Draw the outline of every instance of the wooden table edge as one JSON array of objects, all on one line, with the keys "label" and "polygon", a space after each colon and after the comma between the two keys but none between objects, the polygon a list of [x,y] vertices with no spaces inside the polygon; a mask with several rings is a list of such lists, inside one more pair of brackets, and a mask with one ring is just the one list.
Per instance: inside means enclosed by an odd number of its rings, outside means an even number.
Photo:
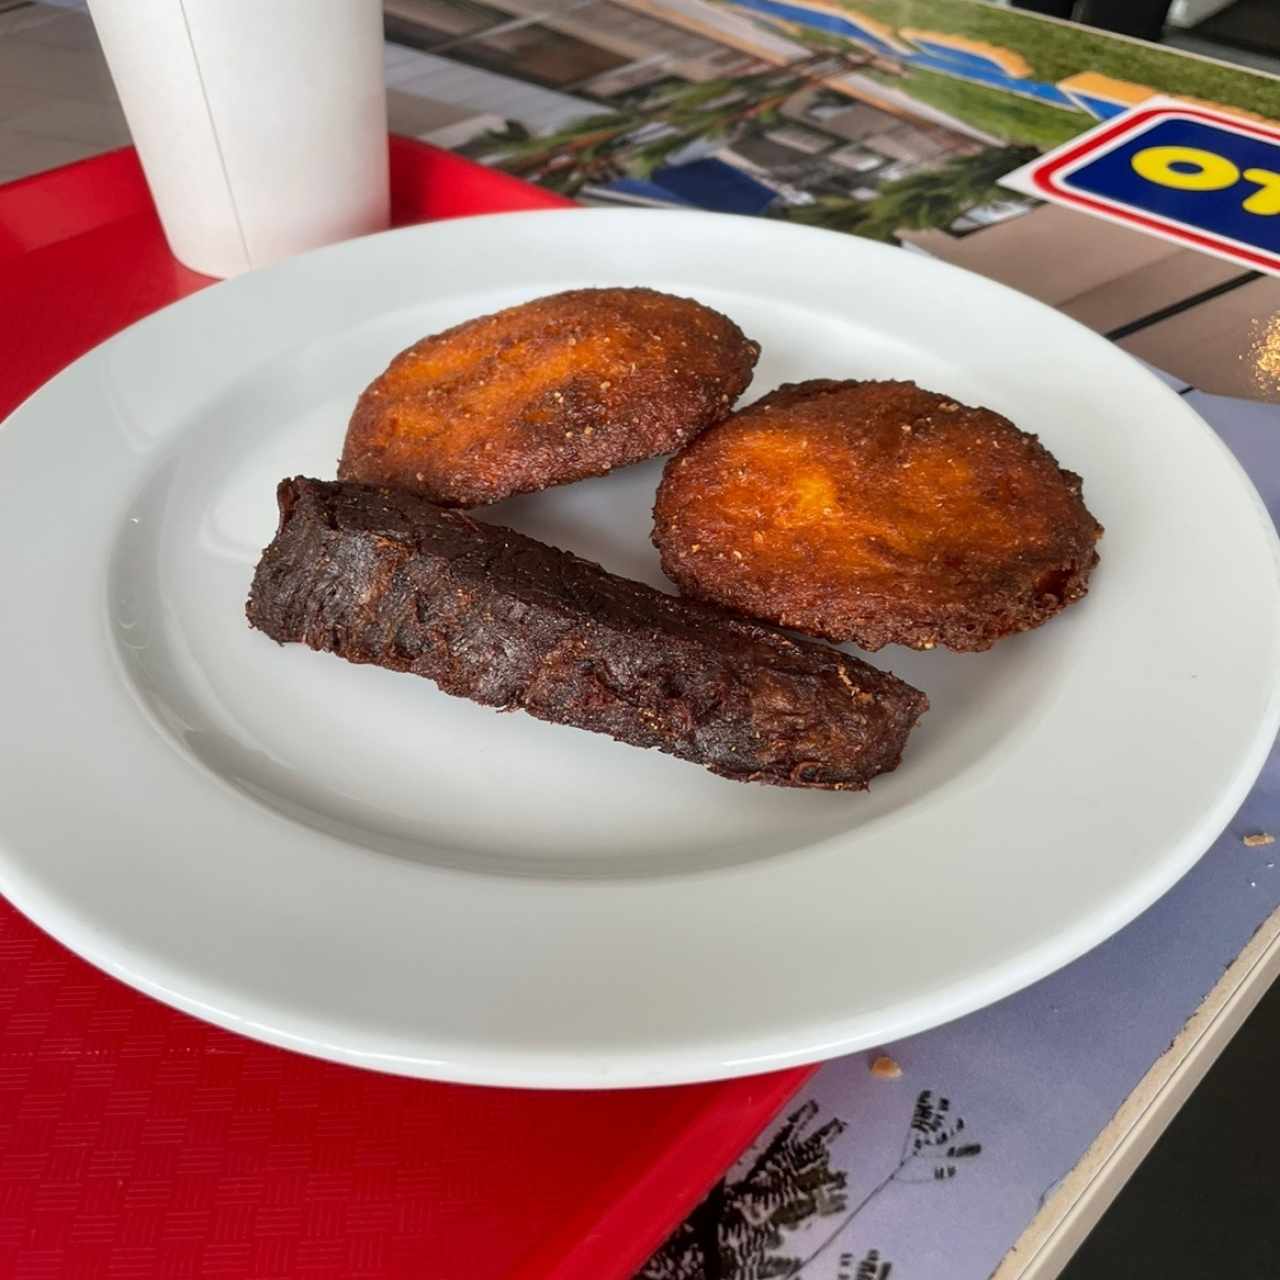
[{"label": "wooden table edge", "polygon": [[1068,1175],[1047,1195],[1038,1212],[993,1273],[992,1280],[1054,1280],[1102,1216],[1280,972],[1280,911],[1278,907],[1263,923],[1207,995],[1164,1053],[1155,1061]]}]

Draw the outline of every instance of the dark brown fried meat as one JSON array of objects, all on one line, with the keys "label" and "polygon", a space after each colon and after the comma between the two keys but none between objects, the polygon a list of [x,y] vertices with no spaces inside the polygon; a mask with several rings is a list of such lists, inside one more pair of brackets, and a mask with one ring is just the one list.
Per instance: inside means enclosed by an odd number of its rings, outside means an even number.
[{"label": "dark brown fried meat", "polygon": [[575,289],[467,322],[411,346],[362,394],[350,422],[338,475],[343,479],[407,489],[447,506],[471,507],[591,476],[673,450],[727,414],[750,381],[759,350],[730,319],[696,302],[641,288]]},{"label": "dark brown fried meat", "polygon": [[299,642],[346,658],[428,677],[447,693],[611,736],[639,747],[653,747],[700,764],[727,778],[838,790],[864,788],[871,777],[897,767],[909,731],[928,704],[925,696],[899,679],[823,645],[795,641],[773,630],[629,581],[566,552],[399,491],[295,477],[279,485],[280,528],[257,567],[247,607],[249,622],[280,642]]},{"label": "dark brown fried meat", "polygon": [[1102,528],[1083,505],[1081,477],[1062,469],[1037,439],[990,410],[966,406],[907,382],[819,380],[784,386],[700,436],[668,462],[656,499],[654,537],[665,571],[687,594],[801,631],[875,650],[890,642],[919,648],[986,649],[1003,636],[1038,626],[1085,594]]}]

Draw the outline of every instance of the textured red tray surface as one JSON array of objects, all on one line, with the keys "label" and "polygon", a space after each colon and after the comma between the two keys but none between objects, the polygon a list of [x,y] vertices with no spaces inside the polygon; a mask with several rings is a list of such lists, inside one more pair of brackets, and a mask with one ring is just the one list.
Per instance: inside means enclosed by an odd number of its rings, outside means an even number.
[{"label": "textured red tray surface", "polygon": [[[321,1062],[226,1033],[142,996],[85,964],[0,900],[0,1276],[17,1278],[244,1277],[607,1280],[629,1276],[808,1074],[804,1069],[709,1086],[607,1093],[536,1093],[428,1084]],[[0,416],[81,353],[141,316],[213,282],[180,266],[169,256],[134,153],[127,149],[0,188]],[[561,206],[561,198],[412,141],[391,139],[393,208],[398,224],[481,212]]]}]

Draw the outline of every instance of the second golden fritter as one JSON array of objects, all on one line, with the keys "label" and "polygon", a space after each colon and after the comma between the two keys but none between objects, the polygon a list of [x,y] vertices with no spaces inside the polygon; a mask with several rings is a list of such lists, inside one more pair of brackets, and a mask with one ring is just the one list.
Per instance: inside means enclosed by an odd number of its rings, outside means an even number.
[{"label": "second golden fritter", "polygon": [[1080,477],[1062,469],[1037,439],[990,410],[966,406],[907,382],[818,380],[782,387],[704,434],[669,461],[657,494],[654,536],[666,572],[686,593],[801,631],[875,650],[890,642],[920,648],[985,649],[1002,636],[1037,626],[1086,593],[1102,528],[1084,506]]},{"label": "second golden fritter", "polygon": [[760,349],[727,317],[697,302],[642,288],[607,288],[563,292],[470,321],[420,342],[400,354],[361,396],[350,422],[338,474],[341,479],[408,489],[443,505],[469,507],[595,475],[673,450],[727,415],[750,380]]}]

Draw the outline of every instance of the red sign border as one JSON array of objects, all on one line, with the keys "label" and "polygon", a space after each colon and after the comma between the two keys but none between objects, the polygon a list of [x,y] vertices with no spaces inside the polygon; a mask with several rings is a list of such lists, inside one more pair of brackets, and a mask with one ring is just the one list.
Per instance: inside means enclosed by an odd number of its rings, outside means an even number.
[{"label": "red sign border", "polygon": [[1061,169],[1106,144],[1112,142],[1151,120],[1174,116],[1190,117],[1257,136],[1280,144],[1280,131],[1243,118],[1217,114],[1195,106],[1166,104],[1128,113],[1114,124],[1030,170],[1027,175],[1031,183],[1048,198],[1085,207],[1112,218],[1132,223],[1165,236],[1189,242],[1218,254],[1253,263],[1271,271],[1280,270],[1280,256],[1243,247],[1236,242],[1210,233],[1193,231],[1156,215],[1144,214],[1097,197],[1086,196],[1056,184],[1053,180]]}]

